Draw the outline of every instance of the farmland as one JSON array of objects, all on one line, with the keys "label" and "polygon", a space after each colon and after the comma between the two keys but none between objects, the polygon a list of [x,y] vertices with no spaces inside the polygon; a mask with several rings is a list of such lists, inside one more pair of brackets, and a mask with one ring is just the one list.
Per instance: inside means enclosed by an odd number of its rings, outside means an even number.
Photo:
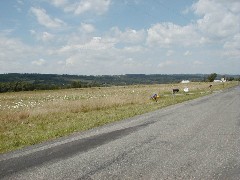
[{"label": "farmland", "polygon": [[[237,85],[237,82],[215,83],[210,91],[209,87],[210,83],[203,82],[197,83],[183,84],[139,85],[129,86],[98,87],[94,88],[85,88],[69,89],[46,91],[36,91],[20,92],[4,93],[0,94],[0,153],[6,152],[59,137],[65,136],[72,133],[86,130],[109,123],[138,115],[171,105],[217,92],[224,88],[228,88]],[[150,96],[155,93],[159,94],[160,98],[158,102],[150,100]],[[179,88],[180,92],[175,95],[170,94],[173,88]],[[185,87],[189,88],[189,93],[182,92]]]}]

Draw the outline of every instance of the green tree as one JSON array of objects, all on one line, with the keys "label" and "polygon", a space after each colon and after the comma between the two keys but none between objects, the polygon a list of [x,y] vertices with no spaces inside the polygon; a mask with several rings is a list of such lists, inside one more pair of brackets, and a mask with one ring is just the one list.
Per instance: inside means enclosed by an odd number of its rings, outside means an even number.
[{"label": "green tree", "polygon": [[213,74],[210,74],[207,78],[209,82],[213,82],[217,76],[217,74],[215,73],[211,73]]},{"label": "green tree", "polygon": [[233,81],[234,79],[234,77],[227,77],[226,80],[229,81]]},{"label": "green tree", "polygon": [[82,86],[81,87],[81,82],[79,81],[74,81],[71,83],[71,87],[74,88],[81,88]]}]

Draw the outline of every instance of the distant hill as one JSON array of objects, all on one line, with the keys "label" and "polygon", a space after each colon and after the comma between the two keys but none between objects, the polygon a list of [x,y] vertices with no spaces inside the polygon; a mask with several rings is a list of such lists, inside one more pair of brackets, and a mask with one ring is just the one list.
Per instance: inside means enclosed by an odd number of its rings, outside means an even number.
[{"label": "distant hill", "polygon": [[[6,74],[0,74],[0,92],[15,91],[37,90],[46,89],[54,89],[73,88],[96,87],[119,85],[125,85],[148,84],[160,84],[177,83],[183,80],[198,81],[205,81],[208,75],[204,74],[167,74],[169,75],[161,74],[137,74],[115,75],[103,75],[99,76],[73,75],[61,74],[63,75],[53,74],[33,74],[23,73],[25,74],[17,73],[10,73]],[[231,76],[231,78],[238,78],[238,76]],[[220,74],[219,78],[223,77]]]}]

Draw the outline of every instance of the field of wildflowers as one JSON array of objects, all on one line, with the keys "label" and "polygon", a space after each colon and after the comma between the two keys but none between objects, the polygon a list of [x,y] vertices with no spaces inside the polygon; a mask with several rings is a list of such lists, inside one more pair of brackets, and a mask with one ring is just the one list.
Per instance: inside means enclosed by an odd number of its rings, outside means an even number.
[{"label": "field of wildflowers", "polygon": [[[67,135],[77,131],[82,131],[106,124],[112,122],[155,110],[166,106],[192,99],[226,88],[236,85],[236,82],[228,82],[223,84],[222,83],[214,84],[211,90],[208,88],[210,84],[206,83],[174,84],[154,85],[143,85],[93,88],[77,89],[69,89],[49,91],[38,91],[10,93],[0,93],[0,153],[2,153],[21,148],[25,146],[31,145],[51,139]],[[158,102],[153,101],[149,98],[156,92],[160,97]],[[174,96],[170,93],[173,88],[179,88],[180,92]],[[188,95],[182,90],[187,87],[190,89]]]}]

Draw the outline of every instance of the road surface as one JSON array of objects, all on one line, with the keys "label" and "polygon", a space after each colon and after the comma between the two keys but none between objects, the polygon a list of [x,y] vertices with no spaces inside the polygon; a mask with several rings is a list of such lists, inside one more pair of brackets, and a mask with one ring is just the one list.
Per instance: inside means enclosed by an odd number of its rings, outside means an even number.
[{"label": "road surface", "polygon": [[0,179],[65,179],[157,179],[240,179],[240,87],[233,88],[194,100],[172,106],[153,112],[94,129],[83,133],[79,133],[63,138],[26,148],[22,150],[0,155]]}]

